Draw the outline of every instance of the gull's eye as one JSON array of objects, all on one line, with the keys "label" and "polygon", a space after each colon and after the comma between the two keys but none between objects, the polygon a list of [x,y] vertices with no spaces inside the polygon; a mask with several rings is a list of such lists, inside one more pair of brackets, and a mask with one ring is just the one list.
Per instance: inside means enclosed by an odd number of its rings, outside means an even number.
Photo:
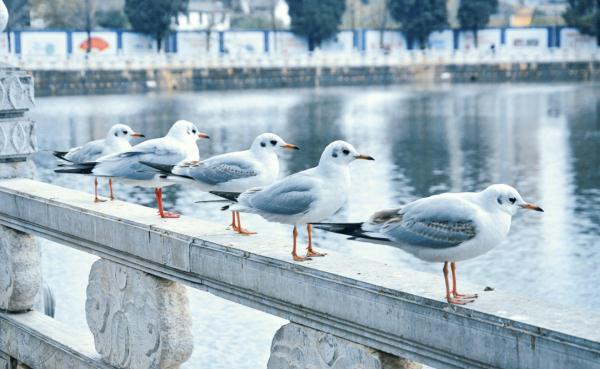
[{"label": "gull's eye", "polygon": [[342,151],[344,155],[349,155],[350,151],[347,149],[345,149]]},{"label": "gull's eye", "polygon": [[512,198],[509,198],[510,203],[513,204],[516,202],[516,198],[514,197],[510,197]]},{"label": "gull's eye", "polygon": [[197,133],[197,130],[196,129],[192,129],[192,133],[195,134]]},{"label": "gull's eye", "polygon": [[261,142],[260,146],[261,144],[261,147],[266,147],[266,143],[265,142]]},{"label": "gull's eye", "polygon": [[127,133],[127,131],[126,130],[121,131],[124,132],[122,133],[126,135]]},{"label": "gull's eye", "polygon": [[270,142],[272,146],[275,146],[277,143],[277,141],[275,140],[271,140]]}]

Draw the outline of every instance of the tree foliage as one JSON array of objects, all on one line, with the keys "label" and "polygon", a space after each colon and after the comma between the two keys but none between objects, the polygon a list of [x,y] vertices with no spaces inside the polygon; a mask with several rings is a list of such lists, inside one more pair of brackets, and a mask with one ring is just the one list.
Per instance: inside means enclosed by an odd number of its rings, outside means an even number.
[{"label": "tree foliage", "polygon": [[[39,17],[43,19],[46,28],[55,29],[57,28],[86,29],[86,4],[85,0],[31,0],[31,6]],[[93,11],[94,2],[91,2],[92,10]]]},{"label": "tree foliage", "polygon": [[479,30],[486,27],[492,14],[496,12],[498,8],[498,0],[461,0],[458,12],[458,19],[462,29],[469,30],[473,32],[475,48],[477,46],[477,34]]},{"label": "tree foliage", "polygon": [[597,43],[600,47],[600,1],[596,0],[568,0],[569,6],[563,15],[565,22],[569,25],[577,28],[582,33],[597,37],[596,38]]},{"label": "tree foliage", "polygon": [[309,49],[312,50],[316,47],[320,46],[321,42],[336,35],[346,6],[345,0],[287,0],[289,8],[289,14],[291,18],[291,28],[297,34],[306,37],[309,45]]},{"label": "tree foliage", "polygon": [[127,18],[123,10],[117,9],[110,9],[108,10],[98,10],[95,14],[96,24],[101,27],[105,28],[114,29],[125,29],[129,27],[129,23]]},{"label": "tree foliage", "polygon": [[388,7],[391,15],[399,24],[407,39],[410,46],[416,41],[421,48],[426,48],[428,37],[434,31],[440,30],[447,26],[447,9],[445,0],[389,0]]},{"label": "tree foliage", "polygon": [[180,13],[187,13],[188,0],[125,0],[125,12],[133,29],[139,32],[150,35],[156,39],[158,49],[160,50],[163,39],[169,31],[173,19]]}]

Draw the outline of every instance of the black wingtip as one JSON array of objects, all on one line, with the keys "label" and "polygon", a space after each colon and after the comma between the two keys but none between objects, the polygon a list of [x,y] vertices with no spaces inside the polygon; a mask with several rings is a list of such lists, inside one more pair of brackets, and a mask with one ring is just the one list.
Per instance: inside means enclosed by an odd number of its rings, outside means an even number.
[{"label": "black wingtip", "polygon": [[230,192],[214,191],[210,191],[210,193],[228,200],[235,202],[237,202],[237,200],[241,193],[235,192]]},{"label": "black wingtip", "polygon": [[68,151],[54,151],[52,152],[55,157],[59,159],[69,161],[65,157],[68,153]]},{"label": "black wingtip", "polygon": [[53,171],[56,173],[60,173],[83,174],[92,174],[92,172],[96,164],[95,162],[88,162],[86,163],[76,164],[60,166],[60,168]]},{"label": "black wingtip", "polygon": [[157,170],[164,173],[171,174],[172,170],[174,167],[174,165],[168,165],[150,162],[144,161],[140,161],[140,163],[144,165]]}]

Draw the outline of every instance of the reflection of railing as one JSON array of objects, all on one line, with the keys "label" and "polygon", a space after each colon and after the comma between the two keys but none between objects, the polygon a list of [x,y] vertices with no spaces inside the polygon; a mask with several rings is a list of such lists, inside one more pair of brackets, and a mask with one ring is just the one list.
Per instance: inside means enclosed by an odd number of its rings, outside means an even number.
[{"label": "reflection of railing", "polygon": [[[182,363],[192,353],[190,315],[185,291],[179,283],[210,292],[223,298],[291,320],[274,338],[269,368],[304,367],[313,353],[322,355],[324,362],[365,360],[386,367],[388,360],[399,362],[388,354],[401,356],[440,368],[598,368],[600,351],[600,315],[583,314],[492,292],[485,293],[473,308],[454,307],[442,301],[438,286],[442,283],[437,277],[411,271],[394,269],[384,264],[337,255],[307,264],[291,263],[286,242],[274,236],[238,237],[214,223],[186,217],[173,221],[160,221],[152,209],[122,202],[94,204],[88,194],[26,179],[0,180],[0,222],[3,236],[12,230],[8,239],[0,240],[0,248],[31,233],[102,257],[93,265],[87,290],[86,314],[96,349],[107,363],[127,368],[150,368],[152,362]],[[71,360],[85,367],[98,367],[99,363],[90,349],[93,340],[89,335],[76,333],[77,343],[61,335],[64,326],[36,313],[17,315],[2,313],[0,319],[0,342],[0,350],[34,368],[42,353],[54,353],[51,360]],[[19,293],[33,295],[37,278],[35,263],[23,264],[17,248],[12,248],[8,258],[0,261],[1,269],[10,275],[13,283],[25,286]],[[15,336],[36,344],[37,352],[14,343]],[[58,363],[39,367],[58,368]],[[22,297],[13,293],[8,300]],[[32,252],[25,246],[22,252]]]},{"label": "reflection of railing", "polygon": [[114,56],[92,55],[88,57],[61,57],[57,58],[46,56],[37,58],[31,55],[24,59],[14,55],[3,55],[0,60],[30,70],[72,70],[95,69],[117,70],[138,69],[221,68],[239,67],[244,68],[294,67],[381,66],[404,66],[428,64],[455,64],[459,65],[472,64],[533,63],[543,62],[550,63],[575,62],[587,62],[600,60],[600,49],[535,49],[521,50],[508,49],[488,50],[456,50],[452,51],[422,50],[403,51],[389,54],[377,53],[354,53],[334,54],[317,52],[312,54],[256,54],[183,56],[175,54],[150,54],[142,56]]}]

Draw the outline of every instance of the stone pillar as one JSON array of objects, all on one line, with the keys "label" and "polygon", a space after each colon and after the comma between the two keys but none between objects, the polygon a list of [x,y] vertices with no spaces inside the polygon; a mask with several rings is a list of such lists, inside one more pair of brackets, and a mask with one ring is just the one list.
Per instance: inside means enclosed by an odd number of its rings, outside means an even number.
[{"label": "stone pillar", "polygon": [[289,323],[278,330],[273,339],[271,349],[271,354],[266,369],[286,369],[291,368],[314,369],[351,369],[355,368],[366,369],[421,369],[423,365],[391,355],[335,336],[293,323]]},{"label": "stone pillar", "polygon": [[193,349],[193,343],[191,329],[191,317],[187,296],[184,286],[107,260],[102,259],[95,262],[91,268],[87,290],[86,313],[88,325],[94,337],[95,347],[105,361],[118,368],[137,369],[176,369],[190,357]]},{"label": "stone pillar", "polygon": [[[28,158],[31,153],[35,152],[36,146],[33,121],[25,117],[25,113],[34,104],[34,88],[32,75],[7,64],[0,63],[0,179],[19,177],[34,177],[34,167]],[[23,233],[0,225],[0,310],[15,312],[32,309],[37,292],[40,288],[41,280],[40,251],[34,238]],[[8,17],[6,10],[2,3],[0,7],[0,23],[6,24]]]}]

